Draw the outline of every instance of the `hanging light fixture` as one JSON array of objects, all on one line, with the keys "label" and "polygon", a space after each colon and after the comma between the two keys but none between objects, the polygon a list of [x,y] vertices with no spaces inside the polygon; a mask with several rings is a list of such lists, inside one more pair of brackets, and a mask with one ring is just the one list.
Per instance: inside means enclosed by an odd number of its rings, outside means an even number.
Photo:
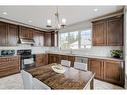
[{"label": "hanging light fixture", "polygon": [[52,23],[51,19],[48,19],[47,22],[47,26],[45,27],[52,28],[56,28],[54,29],[58,30],[65,27],[66,25],[66,19],[64,18],[61,19],[61,24],[60,21],[60,16],[59,18],[60,15],[58,9],[58,7],[56,7],[56,11],[54,15],[55,15],[55,24],[57,25],[53,26],[52,27]]}]

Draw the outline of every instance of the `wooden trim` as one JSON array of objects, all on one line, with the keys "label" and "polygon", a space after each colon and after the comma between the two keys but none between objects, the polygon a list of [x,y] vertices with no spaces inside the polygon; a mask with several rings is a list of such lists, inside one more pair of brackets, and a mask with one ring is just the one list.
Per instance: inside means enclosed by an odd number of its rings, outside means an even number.
[{"label": "wooden trim", "polygon": [[105,19],[116,16],[120,16],[124,14],[124,13],[123,9],[120,10],[116,12],[110,13],[109,14],[98,17],[91,20],[91,22],[95,22],[96,21]]}]

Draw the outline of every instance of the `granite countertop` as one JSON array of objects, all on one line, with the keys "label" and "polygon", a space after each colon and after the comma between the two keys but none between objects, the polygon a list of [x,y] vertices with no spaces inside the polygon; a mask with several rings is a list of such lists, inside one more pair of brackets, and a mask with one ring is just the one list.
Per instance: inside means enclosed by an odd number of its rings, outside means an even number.
[{"label": "granite countertop", "polygon": [[91,58],[104,59],[118,61],[125,61],[122,59],[114,58],[110,57],[102,56],[88,55],[78,54],[73,54],[60,52],[47,52],[50,54],[54,54],[67,55],[71,56],[82,57]]}]

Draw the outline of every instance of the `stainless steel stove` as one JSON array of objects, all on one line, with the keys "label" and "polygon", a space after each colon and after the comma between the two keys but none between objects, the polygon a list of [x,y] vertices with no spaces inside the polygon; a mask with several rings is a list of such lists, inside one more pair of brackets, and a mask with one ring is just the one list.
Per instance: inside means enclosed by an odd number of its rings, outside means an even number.
[{"label": "stainless steel stove", "polygon": [[32,54],[31,51],[32,53],[31,49],[26,49],[28,50],[17,50],[17,55],[20,55],[21,57],[21,69],[28,69],[32,67],[35,67],[35,55]]}]

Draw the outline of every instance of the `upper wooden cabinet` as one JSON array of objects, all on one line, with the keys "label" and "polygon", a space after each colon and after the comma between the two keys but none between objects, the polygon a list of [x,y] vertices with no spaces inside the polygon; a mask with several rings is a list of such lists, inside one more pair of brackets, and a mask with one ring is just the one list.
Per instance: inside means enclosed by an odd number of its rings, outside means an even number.
[{"label": "upper wooden cabinet", "polygon": [[16,25],[6,23],[2,22],[0,22],[0,46],[16,46],[17,45],[18,37],[18,26]]},{"label": "upper wooden cabinet", "polygon": [[45,32],[44,35],[44,46],[51,46],[51,32]]},{"label": "upper wooden cabinet", "polygon": [[17,25],[9,24],[8,25],[8,31],[9,29],[8,33],[8,37],[6,38],[8,38],[7,43],[9,46],[16,46],[18,41],[18,26]]},{"label": "upper wooden cabinet", "polygon": [[106,21],[104,20],[100,21],[97,21],[93,23],[93,27],[92,28],[93,34],[92,41],[94,46],[98,45],[101,46],[106,45]]},{"label": "upper wooden cabinet", "polygon": [[49,46],[47,47],[52,46],[54,47],[55,45],[55,47],[58,46],[58,32],[57,32],[51,31],[53,32],[45,32],[44,35],[44,46]]},{"label": "upper wooden cabinet", "polygon": [[119,15],[121,16],[117,16],[113,17],[98,21],[93,22],[92,28],[93,32],[92,31],[93,36],[92,34],[93,39],[92,40],[93,46],[122,46],[123,44],[123,15]]},{"label": "upper wooden cabinet", "polygon": [[40,30],[35,30],[33,34],[33,37],[35,42],[35,46],[44,46],[44,32],[38,31]]},{"label": "upper wooden cabinet", "polygon": [[123,45],[123,17],[121,16],[117,16],[119,17],[115,17],[108,19],[107,24],[107,45],[110,45],[108,46],[113,45]]},{"label": "upper wooden cabinet", "polygon": [[33,33],[34,29],[22,26],[20,26],[19,29],[19,36],[20,38],[24,38],[33,39]]},{"label": "upper wooden cabinet", "polygon": [[7,23],[1,22],[0,23],[0,46],[4,46],[7,45],[7,31],[8,31],[7,27]]}]

